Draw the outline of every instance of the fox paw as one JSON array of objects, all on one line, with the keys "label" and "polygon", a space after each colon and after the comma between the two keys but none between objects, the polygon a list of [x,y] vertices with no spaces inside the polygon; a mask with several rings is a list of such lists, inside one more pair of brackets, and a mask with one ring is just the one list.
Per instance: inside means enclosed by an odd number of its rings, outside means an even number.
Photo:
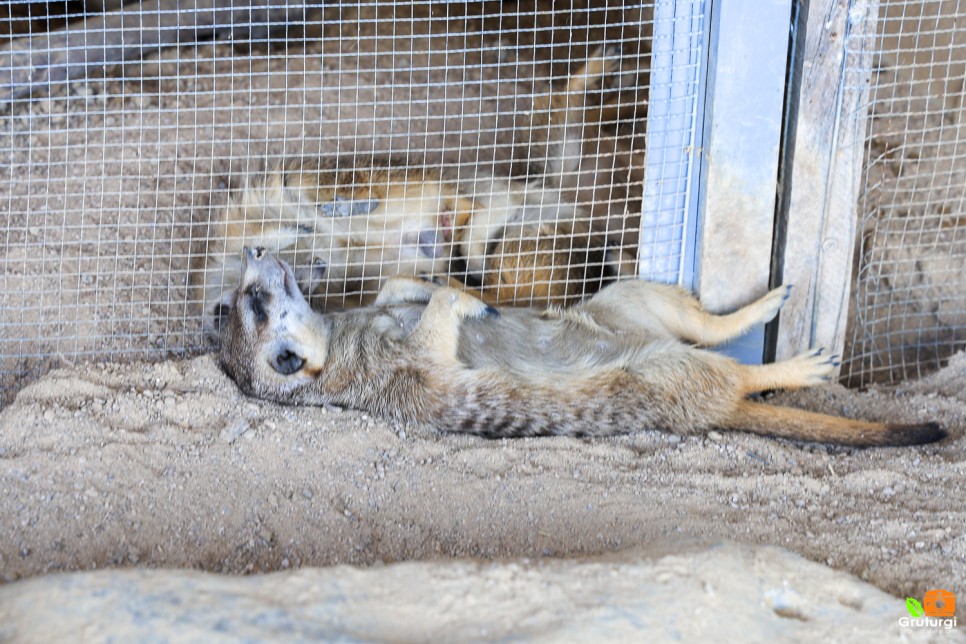
[{"label": "fox paw", "polygon": [[798,386],[812,386],[830,382],[833,377],[835,370],[841,363],[838,355],[826,355],[823,348],[798,355],[783,363],[788,378]]},{"label": "fox paw", "polygon": [[497,309],[470,295],[457,289],[445,287],[437,291],[438,296],[445,297],[450,304],[452,313],[459,319],[476,318],[499,317],[499,313]]},{"label": "fox paw", "polygon": [[324,282],[328,266],[325,260],[319,257],[314,257],[310,266],[293,266],[293,271],[298,284],[303,293],[309,294],[313,294]]},{"label": "fox paw", "polygon": [[756,323],[767,323],[774,319],[782,307],[788,300],[791,294],[792,285],[784,285],[774,289],[750,305],[754,310]]}]

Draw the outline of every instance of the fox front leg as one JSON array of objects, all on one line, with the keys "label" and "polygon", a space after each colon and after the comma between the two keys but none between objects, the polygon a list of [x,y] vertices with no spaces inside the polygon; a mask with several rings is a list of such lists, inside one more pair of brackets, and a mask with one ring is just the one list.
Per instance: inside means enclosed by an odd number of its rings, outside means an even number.
[{"label": "fox front leg", "polygon": [[393,306],[398,305],[427,303],[435,291],[440,288],[446,286],[465,292],[475,298],[483,300],[487,303],[492,303],[487,295],[476,289],[468,287],[452,277],[432,275],[422,275],[418,277],[406,275],[398,275],[388,279],[380,289],[374,302],[378,306]]},{"label": "fox front leg", "polygon": [[440,284],[413,276],[397,275],[388,279],[380,289],[374,302],[375,306],[391,306],[407,304],[417,304],[429,302],[434,292],[440,288]]},{"label": "fox front leg", "polygon": [[468,318],[500,317],[498,310],[466,292],[450,287],[438,287],[432,294],[419,322],[407,340],[415,349],[426,352],[442,365],[451,366],[460,365],[457,356],[461,322]]}]

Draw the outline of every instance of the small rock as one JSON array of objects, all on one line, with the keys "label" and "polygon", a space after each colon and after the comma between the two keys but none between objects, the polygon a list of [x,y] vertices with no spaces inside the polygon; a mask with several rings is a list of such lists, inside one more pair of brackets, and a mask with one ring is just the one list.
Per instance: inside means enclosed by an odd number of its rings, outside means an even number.
[{"label": "small rock", "polygon": [[234,443],[237,439],[250,430],[250,426],[247,420],[240,418],[226,425],[220,433],[220,438],[229,444]]}]

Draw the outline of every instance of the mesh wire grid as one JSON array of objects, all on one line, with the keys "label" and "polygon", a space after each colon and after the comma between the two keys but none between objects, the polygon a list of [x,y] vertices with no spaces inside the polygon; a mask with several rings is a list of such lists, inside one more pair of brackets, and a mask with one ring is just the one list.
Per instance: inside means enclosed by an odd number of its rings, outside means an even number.
[{"label": "mesh wire grid", "polygon": [[[956,0],[922,1],[881,0],[877,35],[847,41],[846,89],[861,92],[861,81],[872,76],[868,104],[849,118],[870,118],[858,209],[857,254],[850,326],[847,332],[843,379],[850,385],[861,386],[919,376],[943,365],[946,359],[966,345],[966,130],[964,126],[964,82],[966,78],[966,6]],[[847,62],[858,59],[863,51],[872,53],[874,69],[862,69]]]},{"label": "mesh wire grid", "polygon": [[[8,95],[0,109],[0,206],[6,213],[1,239],[0,401],[5,402],[23,385],[52,367],[82,361],[155,359],[204,351],[200,304],[188,281],[196,262],[224,242],[218,223],[228,204],[284,160],[340,159],[337,164],[376,157],[412,169],[444,168],[458,176],[530,177],[555,154],[576,154],[582,161],[571,183],[581,186],[564,194],[591,229],[605,235],[607,247],[637,257],[653,11],[648,3],[521,3],[362,2],[307,6],[286,5],[285,19],[252,11],[219,37],[194,41],[181,34],[178,43],[75,78],[32,88],[34,96]],[[594,126],[584,129],[580,151],[548,145],[553,132],[541,127],[536,103],[563,90],[572,74],[597,50],[605,46],[619,61],[587,95]],[[24,44],[47,55],[63,48],[53,30],[67,21],[83,42],[99,43],[94,14],[52,15],[82,8],[84,3],[13,3],[7,42],[0,41],[0,55]],[[128,4],[123,32],[147,23],[191,24],[195,10],[187,0]],[[692,17],[704,2],[675,2],[690,28],[701,29]],[[385,246],[360,260],[383,271]],[[269,207],[254,217],[270,225],[279,212]],[[593,261],[586,255],[552,262]],[[409,196],[422,197],[421,189],[409,185]],[[376,289],[367,281],[363,296]]]}]

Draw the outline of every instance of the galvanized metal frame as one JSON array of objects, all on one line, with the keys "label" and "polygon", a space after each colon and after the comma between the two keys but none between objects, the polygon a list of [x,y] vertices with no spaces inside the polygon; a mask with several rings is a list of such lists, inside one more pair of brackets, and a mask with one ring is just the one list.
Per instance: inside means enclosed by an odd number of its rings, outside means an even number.
[{"label": "galvanized metal frame", "polygon": [[[713,4],[705,116],[705,139],[700,189],[697,195],[703,212],[697,239],[699,252],[695,270],[695,285],[706,308],[713,311],[728,311],[748,303],[769,290],[779,165],[792,11],[792,0],[727,0]],[[747,363],[759,363],[763,360],[764,328],[762,324],[724,348],[725,352]]]},{"label": "galvanized metal frame", "polygon": [[647,139],[647,158],[639,256],[639,273],[642,279],[693,286],[694,241],[699,215],[698,203],[693,197],[700,160],[698,152],[701,148],[703,101],[708,54],[707,8],[712,0],[676,0],[655,5],[651,76],[649,95]]},{"label": "galvanized metal frame", "polygon": [[[682,284],[697,291],[706,307],[714,311],[733,309],[765,293],[769,284],[786,82],[792,0],[710,0],[701,7],[691,0],[656,6],[644,206],[643,210],[640,273],[642,278]],[[763,325],[726,347],[724,351],[748,363],[762,362],[764,343]],[[681,246],[676,265],[658,250],[661,244]],[[698,87],[694,97],[680,95],[690,82]],[[695,47],[694,33],[702,34],[705,42]],[[690,129],[683,124],[688,115],[693,119]]]}]

